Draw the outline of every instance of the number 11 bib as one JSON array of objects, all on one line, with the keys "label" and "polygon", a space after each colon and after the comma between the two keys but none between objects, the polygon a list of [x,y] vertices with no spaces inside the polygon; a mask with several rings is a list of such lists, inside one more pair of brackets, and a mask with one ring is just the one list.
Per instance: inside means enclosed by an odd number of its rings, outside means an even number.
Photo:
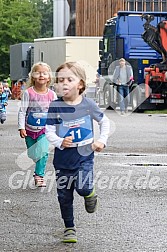
[{"label": "number 11 bib", "polygon": [[68,136],[72,136],[73,138],[73,142],[71,146],[72,147],[82,146],[85,145],[89,144],[93,142],[93,135],[92,122],[90,116],[91,115],[87,115],[78,119],[68,121],[64,121],[59,125],[59,129],[58,134],[60,137],[64,138]]}]

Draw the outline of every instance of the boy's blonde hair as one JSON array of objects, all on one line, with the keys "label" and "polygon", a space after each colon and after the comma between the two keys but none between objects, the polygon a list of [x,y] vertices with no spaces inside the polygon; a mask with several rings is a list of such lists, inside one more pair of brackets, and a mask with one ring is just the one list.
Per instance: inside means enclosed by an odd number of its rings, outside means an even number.
[{"label": "boy's blonde hair", "polygon": [[81,83],[82,83],[82,87],[79,91],[79,94],[81,94],[85,91],[86,87],[86,74],[84,68],[77,62],[65,62],[56,69],[56,83],[58,83],[58,80],[57,75],[59,71],[65,68],[71,69],[70,70],[75,76],[79,78]]},{"label": "boy's blonde hair", "polygon": [[34,64],[33,65],[29,74],[29,79],[27,83],[27,87],[30,87],[35,85],[34,76],[33,78],[33,73],[36,72],[39,66],[44,66],[48,68],[49,76],[49,80],[47,84],[47,86],[48,88],[51,83],[53,76],[52,77],[52,72],[51,67],[46,63],[42,62],[38,62]]}]

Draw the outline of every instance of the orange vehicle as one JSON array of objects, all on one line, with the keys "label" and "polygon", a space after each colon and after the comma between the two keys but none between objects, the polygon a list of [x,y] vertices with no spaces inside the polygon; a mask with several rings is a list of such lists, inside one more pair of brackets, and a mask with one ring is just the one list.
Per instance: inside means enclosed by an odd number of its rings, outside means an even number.
[{"label": "orange vehicle", "polygon": [[152,48],[162,55],[162,62],[150,65],[151,66],[144,69],[145,73],[145,97],[148,98],[150,103],[160,107],[167,107],[167,20],[162,20],[162,21],[158,23],[157,27],[155,27],[149,23],[154,20],[154,15],[144,14],[142,18],[146,19],[146,22],[144,26],[145,31],[142,36],[145,42],[149,44]]}]

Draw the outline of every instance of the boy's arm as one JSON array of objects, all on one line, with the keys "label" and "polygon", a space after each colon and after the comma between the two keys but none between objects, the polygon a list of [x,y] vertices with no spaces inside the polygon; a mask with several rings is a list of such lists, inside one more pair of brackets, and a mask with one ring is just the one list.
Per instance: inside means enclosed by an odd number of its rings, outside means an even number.
[{"label": "boy's arm", "polygon": [[46,131],[45,132],[47,140],[53,145],[55,146],[53,147],[56,147],[62,150],[63,149],[65,148],[62,147],[62,143],[64,139],[64,138],[59,137],[56,133],[56,126],[54,125],[48,125],[48,123],[45,127]]},{"label": "boy's arm", "polygon": [[99,152],[106,146],[110,131],[110,122],[108,118],[104,115],[103,116],[102,120],[98,123],[100,127],[100,134],[99,139],[92,144],[92,149],[96,151],[100,151]]},{"label": "boy's arm", "polygon": [[60,138],[56,133],[56,129],[55,128],[57,127],[50,125],[46,125],[46,132],[45,130],[46,137],[51,144],[55,146],[54,147],[61,149],[59,150],[64,150],[62,149],[67,148],[71,146],[72,142],[72,136],[69,136],[64,138]]},{"label": "boy's arm", "polygon": [[106,117],[105,113],[101,121],[98,123],[100,127],[100,136],[98,140],[98,141],[103,143],[105,145],[107,144],[108,136],[109,138],[110,128],[110,122],[107,116]]},{"label": "boy's arm", "polygon": [[65,148],[62,145],[62,141],[63,143],[64,138],[59,137],[56,132],[57,129],[56,124],[57,126],[56,115],[56,111],[57,103],[54,101],[52,101],[49,106],[47,118],[45,128],[45,134],[47,139],[50,143],[51,144],[55,147],[60,149],[61,150]]}]

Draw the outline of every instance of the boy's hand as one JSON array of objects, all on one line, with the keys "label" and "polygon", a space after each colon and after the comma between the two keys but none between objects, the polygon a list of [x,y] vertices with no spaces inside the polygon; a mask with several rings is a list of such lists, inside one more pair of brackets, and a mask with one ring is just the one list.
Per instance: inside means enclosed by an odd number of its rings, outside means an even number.
[{"label": "boy's hand", "polygon": [[5,101],[4,106],[7,106],[9,104],[6,102]]},{"label": "boy's hand", "polygon": [[25,138],[27,135],[26,131],[27,130],[23,129],[18,130],[20,131],[20,136],[21,138]]},{"label": "boy's hand", "polygon": [[71,146],[73,138],[72,136],[67,136],[69,137],[65,137],[63,141],[61,146],[65,148],[67,148]]},{"label": "boy's hand", "polygon": [[96,142],[92,143],[92,150],[94,151],[101,152],[105,146],[104,144],[98,141],[94,141]]}]

